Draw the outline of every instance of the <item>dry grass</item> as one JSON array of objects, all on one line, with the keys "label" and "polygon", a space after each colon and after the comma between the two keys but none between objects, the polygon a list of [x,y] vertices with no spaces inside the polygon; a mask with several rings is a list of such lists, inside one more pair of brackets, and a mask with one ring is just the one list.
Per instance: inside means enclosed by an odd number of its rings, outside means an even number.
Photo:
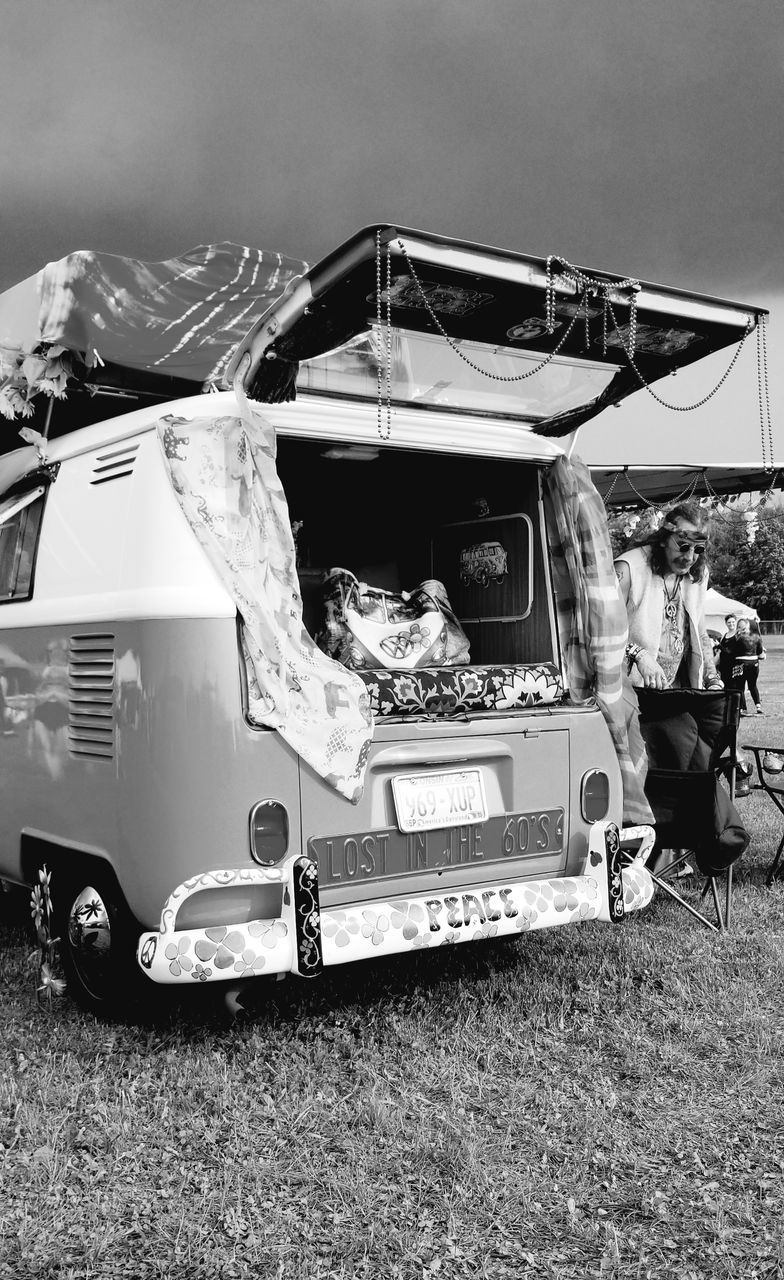
[{"label": "dry grass", "polygon": [[[14,923],[0,927],[2,1018],[0,1094],[0,1278],[226,1278],[457,1280],[464,1277],[676,1277],[715,1280],[784,1276],[782,1097],[784,883],[766,890],[763,875],[784,822],[763,795],[739,801],[755,840],[738,869],[732,932],[714,937],[665,900],[616,928],[594,923],[493,945],[457,948],[333,972],[317,983],[261,984],[249,1015],[230,1024],[200,996],[149,1026],[100,1026],[64,1001],[50,1014],[36,1008],[28,942]],[[742,722],[742,739],[784,746],[784,649],[772,653],[761,682],[770,716]]]}]

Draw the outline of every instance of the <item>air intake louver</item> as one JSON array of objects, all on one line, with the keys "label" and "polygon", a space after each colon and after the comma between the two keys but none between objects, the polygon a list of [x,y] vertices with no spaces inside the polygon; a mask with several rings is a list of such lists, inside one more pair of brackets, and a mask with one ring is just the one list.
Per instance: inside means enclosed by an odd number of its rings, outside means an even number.
[{"label": "air intake louver", "polygon": [[140,442],[136,442],[97,456],[90,483],[96,485],[128,476],[132,474]]},{"label": "air intake louver", "polygon": [[69,749],[72,755],[83,757],[113,758],[115,751],[115,666],[114,635],[100,633],[75,636],[70,638],[68,671],[69,681]]}]

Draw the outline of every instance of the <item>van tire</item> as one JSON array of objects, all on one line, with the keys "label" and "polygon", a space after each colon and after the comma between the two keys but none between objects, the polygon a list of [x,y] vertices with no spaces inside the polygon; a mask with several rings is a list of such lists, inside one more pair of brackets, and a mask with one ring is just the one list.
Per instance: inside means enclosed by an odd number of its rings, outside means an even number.
[{"label": "van tire", "polygon": [[155,995],[154,985],[139,971],[135,953],[140,930],[109,875],[90,865],[79,873],[70,868],[66,875],[52,875],[52,894],[54,922],[60,940],[59,948],[69,996],[84,1010],[101,1019],[137,1018],[147,999]]}]

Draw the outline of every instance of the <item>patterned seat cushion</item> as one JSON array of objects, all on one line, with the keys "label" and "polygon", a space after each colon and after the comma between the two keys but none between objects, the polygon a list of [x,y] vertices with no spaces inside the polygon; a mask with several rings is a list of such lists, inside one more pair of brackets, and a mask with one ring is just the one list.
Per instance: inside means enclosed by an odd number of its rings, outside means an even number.
[{"label": "patterned seat cushion", "polygon": [[561,701],[564,691],[558,667],[550,663],[503,666],[473,666],[425,668],[412,671],[380,670],[361,670],[356,673],[366,685],[373,714],[377,717],[404,716],[434,717],[477,712],[505,711]]}]

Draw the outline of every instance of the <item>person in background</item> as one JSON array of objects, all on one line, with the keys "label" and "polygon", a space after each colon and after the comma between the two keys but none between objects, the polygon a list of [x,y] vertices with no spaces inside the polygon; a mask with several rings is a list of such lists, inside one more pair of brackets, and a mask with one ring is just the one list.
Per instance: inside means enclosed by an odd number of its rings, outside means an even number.
[{"label": "person in background", "polygon": [[757,682],[760,662],[767,656],[759,634],[752,634],[750,621],[744,617],[738,620],[735,636],[728,642],[728,650],[731,655],[733,673],[731,686],[740,691],[742,700],[741,715],[751,714],[745,699],[745,689],[748,688],[757,714],[764,714],[760,701]]},{"label": "person in background", "polygon": [[627,652],[632,684],[655,689],[682,687],[717,689],[724,685],[716,669],[712,645],[705,626],[704,605],[708,576],[705,553],[707,544],[707,516],[696,503],[683,502],[670,509],[659,527],[644,543],[621,554],[614,563],[622,596],[626,605],[629,629]]},{"label": "person in background", "polygon": [[733,613],[729,613],[725,618],[725,632],[719,643],[718,658],[717,664],[719,675],[725,687],[730,688],[733,662],[728,650],[728,643],[735,635],[737,623],[737,616]]}]

